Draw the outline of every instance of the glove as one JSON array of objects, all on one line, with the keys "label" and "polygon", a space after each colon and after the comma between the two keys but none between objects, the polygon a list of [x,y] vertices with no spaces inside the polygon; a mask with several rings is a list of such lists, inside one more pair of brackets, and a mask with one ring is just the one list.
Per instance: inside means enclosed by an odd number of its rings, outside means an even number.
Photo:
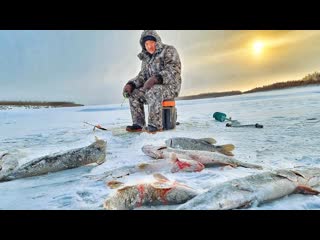
[{"label": "glove", "polygon": [[131,85],[133,84],[127,83],[124,88],[123,91],[123,96],[126,98],[128,98],[132,92],[134,87]]},{"label": "glove", "polygon": [[160,83],[160,81],[156,78],[158,77],[153,76],[149,78],[145,83],[143,87],[143,90],[148,90],[152,88],[155,84]]}]

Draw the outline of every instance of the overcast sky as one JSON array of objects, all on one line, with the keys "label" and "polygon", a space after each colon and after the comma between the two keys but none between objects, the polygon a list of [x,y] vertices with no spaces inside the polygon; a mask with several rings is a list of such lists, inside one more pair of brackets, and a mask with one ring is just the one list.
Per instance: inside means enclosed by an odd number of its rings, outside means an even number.
[{"label": "overcast sky", "polygon": [[[90,105],[119,103],[123,100],[122,89],[125,83],[139,72],[141,62],[136,55],[141,51],[139,40],[142,31],[122,30],[73,31],[69,30],[53,31],[21,31],[0,31],[0,77],[1,91],[0,100],[11,100],[60,101],[70,101]],[[164,43],[174,45],[178,51],[182,62],[182,86],[181,95],[238,90],[242,91],[280,81],[297,80],[312,72],[319,71],[320,63],[320,31],[235,31],[231,30],[203,31],[158,30]]]}]

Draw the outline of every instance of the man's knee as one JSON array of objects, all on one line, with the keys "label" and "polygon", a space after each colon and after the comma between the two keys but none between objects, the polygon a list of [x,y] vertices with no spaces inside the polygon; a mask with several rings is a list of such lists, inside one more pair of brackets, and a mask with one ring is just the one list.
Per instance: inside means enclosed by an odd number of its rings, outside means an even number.
[{"label": "man's knee", "polygon": [[134,89],[130,95],[129,98],[129,100],[137,100],[142,98],[143,96],[144,98],[144,93],[141,91],[137,89]]},{"label": "man's knee", "polygon": [[146,92],[145,96],[147,100],[148,101],[152,100],[157,99],[160,101],[161,101],[162,91],[163,91],[161,85],[154,85],[151,89]]}]

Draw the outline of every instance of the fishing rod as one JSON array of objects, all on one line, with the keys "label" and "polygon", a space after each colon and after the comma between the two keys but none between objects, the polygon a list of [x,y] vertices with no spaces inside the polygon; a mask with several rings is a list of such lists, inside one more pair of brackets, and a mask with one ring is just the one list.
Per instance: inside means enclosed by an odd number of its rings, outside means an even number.
[{"label": "fishing rod", "polygon": [[126,99],[125,97],[121,104],[121,108],[122,107]]},{"label": "fishing rod", "polygon": [[93,130],[95,130],[95,128],[101,129],[102,130],[107,131],[107,129],[102,127],[99,125],[94,125],[87,122],[84,122],[84,123],[95,127],[94,128]]},{"label": "fishing rod", "polygon": [[234,124],[227,123],[226,126],[227,127],[252,127],[259,128],[263,128],[263,125],[257,123],[255,124],[242,125],[236,124],[232,125]]}]

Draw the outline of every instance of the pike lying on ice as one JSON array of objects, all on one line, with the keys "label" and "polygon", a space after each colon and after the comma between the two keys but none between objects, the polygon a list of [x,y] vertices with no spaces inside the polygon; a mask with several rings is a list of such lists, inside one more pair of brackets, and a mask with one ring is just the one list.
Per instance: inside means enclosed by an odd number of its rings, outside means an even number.
[{"label": "pike lying on ice", "polygon": [[242,208],[247,208],[253,205],[254,206],[280,198],[294,193],[313,194],[320,194],[317,190],[311,188],[320,184],[320,168],[309,168],[305,167],[298,169],[282,169],[249,176],[243,178],[235,179],[226,182],[220,183],[189,201],[178,208],[181,209],[223,210]]},{"label": "pike lying on ice", "polygon": [[[155,181],[148,183],[148,182],[132,185],[122,187],[118,190],[104,202],[104,208],[108,210],[131,210],[143,206],[171,205],[180,204],[184,203],[196,196],[197,192],[193,189],[183,184],[173,181],[171,181],[162,175],[160,174],[154,174]],[[113,183],[117,185],[122,185],[118,181]]]},{"label": "pike lying on ice", "polygon": [[20,178],[42,175],[51,172],[55,172],[67,169],[75,168],[89,164],[94,163],[101,164],[105,162],[106,154],[106,142],[97,138],[95,142],[88,146],[67,151],[63,153],[58,153],[38,158],[19,166],[18,160],[4,157],[2,161],[2,165],[0,168],[0,181],[8,181]]},{"label": "pike lying on ice", "polygon": [[173,173],[180,172],[198,172],[202,171],[205,167],[201,162],[188,159],[184,159],[179,157],[177,157],[175,153],[171,153],[166,160],[158,161],[153,161],[146,163],[141,163],[137,165],[129,166],[125,166],[105,172],[99,175],[93,176],[88,176],[88,177],[96,180],[115,179],[130,175],[139,172],[143,172],[148,174],[158,172],[169,172]]},{"label": "pike lying on ice", "polygon": [[189,150],[210,151],[208,152],[218,152],[225,155],[230,156],[234,156],[232,152],[235,148],[235,146],[231,144],[221,145],[214,145],[216,142],[216,140],[212,138],[205,138],[197,139],[182,137],[174,137],[176,138],[171,138],[165,141],[166,146],[172,148],[176,149]]},{"label": "pike lying on ice", "polygon": [[193,160],[202,163],[205,167],[226,166],[228,165],[234,167],[240,167],[262,169],[262,166],[254,164],[243,162],[231,157],[223,155],[219,153],[215,152],[211,152],[195,150],[187,150],[175,149],[164,146],[144,145],[141,150],[147,155],[155,159],[165,159],[169,158],[172,153],[176,154],[178,158],[187,159]]}]

